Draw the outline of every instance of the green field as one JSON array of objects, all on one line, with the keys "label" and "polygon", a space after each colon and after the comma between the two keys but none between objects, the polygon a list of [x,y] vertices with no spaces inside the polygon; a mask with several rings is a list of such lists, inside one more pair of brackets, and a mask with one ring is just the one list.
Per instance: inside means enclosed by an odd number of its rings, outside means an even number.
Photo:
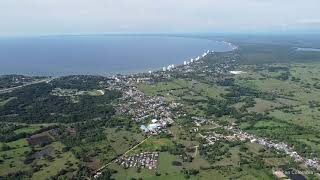
[{"label": "green field", "polygon": [[[140,178],[149,180],[156,179],[161,179],[176,180],[176,179],[180,180],[185,179],[183,175],[180,171],[182,167],[178,167],[171,165],[172,161],[179,160],[179,157],[172,155],[171,156],[168,152],[160,153],[159,160],[158,158],[159,164],[156,170],[153,170],[141,169],[141,172],[138,172],[136,168],[123,169],[121,166],[114,164],[110,165],[108,168],[117,170],[118,172],[112,176],[116,179],[123,180],[129,179],[133,177],[137,179]],[[161,175],[159,176],[155,176],[156,172],[160,173]]]},{"label": "green field", "polygon": [[[206,76],[200,83],[194,80],[189,80],[174,79],[167,82],[161,82],[150,85],[139,86],[142,91],[152,96],[159,95],[169,98],[169,101],[174,100],[183,104],[182,110],[189,116],[197,116],[204,117],[208,115],[206,108],[215,108],[220,103],[224,101],[228,102],[230,107],[234,107],[238,112],[231,114],[217,117],[213,114],[210,118],[219,122],[228,123],[235,123],[242,129],[250,133],[263,137],[279,140],[288,144],[307,157],[318,156],[320,152],[319,145],[320,100],[320,91],[317,85],[320,76],[319,63],[305,64],[298,63],[286,64],[276,63],[278,64],[252,65],[243,65],[238,68],[246,72],[242,74],[233,76],[234,82],[233,87],[238,87],[232,89],[230,85],[223,86],[212,83],[213,80]],[[262,171],[252,167],[252,165],[246,165],[239,167],[239,163],[244,158],[248,160],[250,164],[253,159],[260,157],[259,161],[269,167],[281,167],[292,163],[292,159],[285,157],[279,156],[268,150],[263,150],[257,145],[247,143],[248,149],[247,153],[239,152],[239,147],[229,148],[230,157],[223,157],[222,160],[210,165],[203,157],[195,157],[194,161],[190,163],[183,163],[185,168],[194,168],[218,166],[220,171],[206,170],[201,170],[198,177],[205,176],[205,174],[215,174],[234,179],[240,178],[245,179],[254,179],[258,176],[265,179],[269,179],[273,177],[270,169],[266,171]],[[176,141],[190,148],[199,143],[190,140],[191,133],[186,132],[194,126],[187,117],[175,120],[179,123],[182,123],[187,131],[184,131],[176,127],[171,127],[171,131]],[[214,106],[210,105],[209,97],[220,101],[214,101]],[[203,126],[203,131],[210,130],[210,126]],[[236,102],[229,96],[238,96]],[[304,165],[296,167],[304,169]],[[238,118],[239,115],[233,116],[238,113],[242,118]],[[204,82],[209,78],[210,82]],[[296,80],[301,77],[302,80]]]},{"label": "green field", "polygon": [[146,152],[159,151],[163,148],[169,148],[173,146],[173,142],[169,139],[167,138],[151,137],[145,141],[130,152],[130,154],[136,154],[142,152]]},{"label": "green field", "polygon": [[31,134],[39,130],[40,130],[42,125],[30,125],[30,126],[23,128],[18,129],[13,132],[17,134],[21,133],[24,133]]},{"label": "green field", "polygon": [[[24,139],[19,139],[21,140],[13,141],[5,144],[10,147],[10,150],[0,152],[0,158],[3,162],[0,165],[0,176],[2,176],[7,175],[7,174],[16,172],[18,170],[22,170],[20,171],[26,170],[30,170],[31,168],[27,165],[22,162],[26,159],[25,158],[26,154],[31,151],[31,149],[28,144],[28,142]],[[0,146],[3,146],[3,142],[2,145]]]},{"label": "green field", "polygon": [[[253,156],[252,155],[261,157],[263,162],[271,166],[276,167],[287,164],[290,160],[286,158],[282,158],[269,151],[259,151],[264,148],[262,146],[254,144],[247,144],[248,150],[247,152],[240,152],[238,147],[231,148],[230,151],[231,155],[230,158],[225,158],[211,165],[209,162],[202,158],[198,155],[194,158],[192,162],[183,162],[179,156],[172,155],[166,152],[161,152],[159,158],[159,163],[157,169],[153,170],[132,168],[124,169],[120,166],[116,164],[112,164],[107,168],[112,169],[118,172],[112,175],[116,179],[129,179],[133,177],[137,179],[141,178],[144,179],[206,179],[255,179],[258,177],[265,179],[272,179],[271,169],[266,169],[262,170],[254,166],[255,162],[254,160],[250,160],[249,156]],[[192,169],[200,170],[197,176],[187,176],[184,173],[185,170],[194,170]],[[247,164],[239,165],[240,159],[244,158],[249,158],[249,163]],[[172,165],[172,161],[177,161],[182,162],[182,166],[176,166]],[[158,174],[156,177],[156,173]]]},{"label": "green field", "polygon": [[62,152],[64,145],[59,142],[56,142],[50,145],[54,148],[54,150],[53,161],[44,158],[36,161],[37,165],[38,165],[42,166],[41,170],[33,174],[32,178],[35,179],[46,179],[46,177],[51,176],[57,175],[61,170],[71,171],[72,173],[76,169],[79,162],[71,152]]},{"label": "green field", "polygon": [[215,85],[211,85],[196,81],[192,81],[179,79],[174,79],[174,80],[166,82],[160,82],[152,85],[140,84],[137,87],[148,95],[153,96],[158,95],[166,97],[170,100],[180,100],[178,99],[196,100],[208,98],[220,98],[220,95],[225,93],[226,92],[223,87],[220,87]]},{"label": "green field", "polygon": [[[51,144],[44,147],[36,147],[36,151],[40,151],[46,148],[52,148],[54,153],[50,155],[51,159],[44,158],[36,159],[32,162],[33,166],[37,166],[42,168],[35,170],[32,176],[33,179],[45,179],[49,176],[53,176],[59,173],[62,169],[66,169],[71,172],[77,167],[78,161],[71,152],[63,152],[62,150],[65,146],[59,142],[55,142]],[[11,149],[6,151],[0,151],[0,158],[3,162],[0,165],[0,176],[4,176],[8,174],[17,172],[18,171],[25,171],[27,172],[32,170],[30,164],[25,163],[26,158],[27,154],[31,152],[31,147],[25,139],[21,139],[19,140],[10,142],[5,144],[11,147]]]},{"label": "green field", "polygon": [[[211,53],[201,60],[186,66],[178,66],[176,70],[163,72],[141,73],[131,76],[120,76],[115,78],[85,75],[59,77],[47,83],[40,83],[22,87],[11,92],[0,94],[0,179],[92,179],[97,171],[104,166],[102,175],[110,176],[116,180],[139,179],[155,180],[160,179],[177,180],[190,179],[195,180],[246,179],[275,179],[272,169],[286,170],[290,169],[314,171],[283,153],[237,137],[237,133],[231,129],[237,128],[259,137],[286,143],[302,156],[308,158],[320,158],[320,53],[299,52],[290,44],[239,43],[239,48],[231,52]],[[116,158],[133,156],[145,152],[159,152],[156,169],[149,169],[133,167],[127,168],[114,163]],[[156,134],[143,133],[139,127],[154,118],[160,121],[171,118],[174,122]],[[4,77],[0,76],[0,80],[5,87],[11,87],[12,76]],[[145,93],[145,97],[138,92],[138,98],[125,96],[129,89],[134,93],[136,88]],[[142,116],[149,117],[143,122],[133,120]],[[165,101],[160,103],[152,100],[164,97]],[[311,174],[307,179],[320,179]],[[231,71],[244,71],[240,74],[232,74]],[[105,94],[97,90],[103,89]]]}]

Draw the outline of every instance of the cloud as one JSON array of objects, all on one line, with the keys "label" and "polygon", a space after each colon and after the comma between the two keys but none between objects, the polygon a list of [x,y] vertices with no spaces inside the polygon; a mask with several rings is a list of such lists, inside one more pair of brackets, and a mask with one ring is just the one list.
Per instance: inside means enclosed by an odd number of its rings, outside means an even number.
[{"label": "cloud", "polygon": [[184,32],[205,31],[209,32],[222,31],[248,31],[271,30],[275,28],[282,29],[282,24],[288,24],[285,29],[289,29],[291,24],[308,24],[317,23],[320,18],[320,11],[317,10],[320,5],[319,0],[240,0],[130,0],[22,0],[0,0],[0,35],[16,34],[20,34],[81,33],[125,32]]},{"label": "cloud", "polygon": [[320,17],[319,19],[313,18],[315,19],[310,18],[312,19],[303,19],[297,20],[297,23],[300,24],[320,24]]}]

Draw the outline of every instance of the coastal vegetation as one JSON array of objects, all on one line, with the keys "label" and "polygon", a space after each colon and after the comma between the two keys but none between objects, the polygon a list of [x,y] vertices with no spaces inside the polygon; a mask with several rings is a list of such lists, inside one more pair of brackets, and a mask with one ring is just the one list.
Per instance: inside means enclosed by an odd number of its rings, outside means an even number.
[{"label": "coastal vegetation", "polygon": [[[96,179],[213,179],[264,179],[275,179],[274,170],[286,171],[292,169],[302,171],[317,171],[282,152],[260,144],[252,139],[236,137],[234,129],[274,142],[284,143],[305,158],[318,160],[320,152],[320,102],[318,98],[320,94],[320,64],[317,60],[320,55],[315,52],[294,51],[286,45],[254,45],[242,44],[236,51],[220,53],[210,53],[197,62],[187,66],[180,66],[171,71],[161,71],[111,78],[99,76],[76,75],[57,78],[50,81],[28,85],[0,95],[0,179],[79,179],[96,177]],[[149,157],[143,160],[155,162],[154,166],[137,166],[132,159],[136,157],[143,158],[145,153],[154,153],[158,157],[153,159]],[[10,88],[21,84],[11,84],[11,78],[22,78],[16,75],[1,77],[0,83],[3,88]],[[316,173],[304,175],[311,180],[319,177]],[[163,129],[156,130],[160,125],[159,119],[165,119]],[[156,126],[146,130],[140,127],[145,124]],[[126,158],[130,160],[116,163],[119,158]],[[154,112],[155,109],[162,112]]]}]

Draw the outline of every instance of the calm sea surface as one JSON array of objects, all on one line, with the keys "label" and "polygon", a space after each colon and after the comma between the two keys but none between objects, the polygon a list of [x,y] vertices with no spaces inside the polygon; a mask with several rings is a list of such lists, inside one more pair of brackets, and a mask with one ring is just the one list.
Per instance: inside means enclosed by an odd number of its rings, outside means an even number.
[{"label": "calm sea surface", "polygon": [[75,74],[83,74],[108,75],[118,73],[128,73],[145,71],[159,69],[170,64],[182,64],[184,60],[196,57],[207,50],[221,51],[230,51],[231,47],[225,43],[201,39],[173,37],[151,36],[57,36],[51,37],[19,38],[4,38],[0,39],[0,74],[14,74],[37,75],[51,75],[55,76]]}]

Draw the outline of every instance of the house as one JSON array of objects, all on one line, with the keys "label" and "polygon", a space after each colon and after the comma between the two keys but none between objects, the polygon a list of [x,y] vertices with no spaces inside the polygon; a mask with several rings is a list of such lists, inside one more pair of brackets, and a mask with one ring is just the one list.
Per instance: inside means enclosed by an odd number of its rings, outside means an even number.
[{"label": "house", "polygon": [[140,128],[142,130],[146,133],[150,131],[149,130],[145,125],[141,125]]},{"label": "house", "polygon": [[149,124],[147,128],[150,130],[148,131],[157,131],[161,126],[161,124],[155,123],[151,124]]}]

